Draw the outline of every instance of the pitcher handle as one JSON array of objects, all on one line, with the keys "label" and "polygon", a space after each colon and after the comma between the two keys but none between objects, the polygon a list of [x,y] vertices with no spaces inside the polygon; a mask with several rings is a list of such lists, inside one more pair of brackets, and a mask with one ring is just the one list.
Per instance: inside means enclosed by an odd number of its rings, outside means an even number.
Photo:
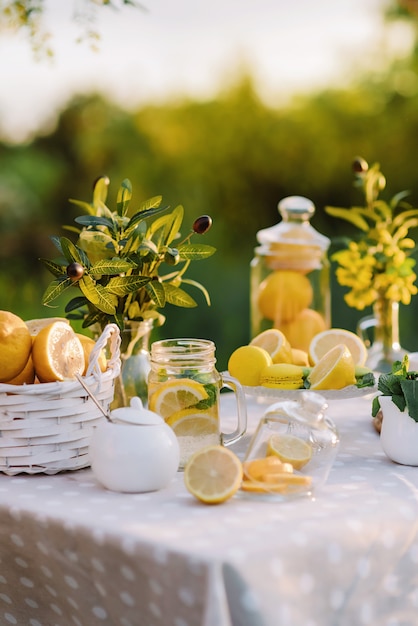
[{"label": "pitcher handle", "polygon": [[223,445],[227,446],[237,441],[245,434],[247,427],[247,414],[245,394],[239,381],[227,373],[223,372],[220,374],[223,387],[232,390],[235,394],[237,406],[237,428],[231,433],[225,433],[221,432],[221,440]]}]

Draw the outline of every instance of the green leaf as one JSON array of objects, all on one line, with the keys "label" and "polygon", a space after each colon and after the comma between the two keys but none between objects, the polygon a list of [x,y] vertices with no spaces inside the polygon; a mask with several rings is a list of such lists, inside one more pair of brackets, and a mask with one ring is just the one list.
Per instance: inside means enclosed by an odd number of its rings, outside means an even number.
[{"label": "green leaf", "polygon": [[57,277],[62,276],[66,273],[65,270],[65,266],[59,264],[43,258],[40,258],[39,261],[43,263],[48,270],[54,275]]},{"label": "green leaf", "polygon": [[107,234],[99,231],[83,230],[80,234],[78,242],[79,247],[87,254],[92,264],[96,263],[100,260],[110,258],[116,254],[116,242]]},{"label": "green leaf", "polygon": [[146,289],[150,297],[155,303],[157,307],[164,307],[166,303],[166,292],[164,287],[158,280],[152,280],[146,285]]},{"label": "green leaf", "polygon": [[94,186],[93,197],[93,207],[97,208],[106,203],[108,193],[108,189],[110,182],[109,178],[106,176],[101,176],[97,181]]},{"label": "green leaf", "polygon": [[212,246],[204,244],[183,244],[178,247],[178,251],[182,260],[190,260],[195,261],[205,259],[211,256],[216,252],[216,248]]},{"label": "green leaf", "polygon": [[139,211],[144,211],[148,209],[160,207],[162,201],[162,197],[160,194],[159,196],[155,196],[148,199],[144,201],[140,204]]},{"label": "green leaf", "polygon": [[86,298],[101,311],[104,313],[113,315],[116,313],[116,309],[118,302],[117,297],[113,294],[108,292],[103,286],[96,284],[92,278],[89,275],[85,274],[78,282],[80,289]]},{"label": "green leaf", "polygon": [[116,203],[117,211],[120,216],[125,216],[128,211],[130,201],[132,197],[132,187],[131,183],[129,179],[124,179],[121,184],[118,191]]},{"label": "green leaf", "polygon": [[90,269],[90,273],[96,275],[111,275],[123,273],[128,271],[136,267],[134,263],[126,259],[112,258],[114,259],[104,259],[95,263]]},{"label": "green leaf", "polygon": [[153,237],[161,228],[162,230],[160,237],[160,245],[165,246],[169,246],[175,239],[178,235],[180,231],[184,215],[184,208],[179,204],[169,215],[162,216],[156,220],[150,225],[149,232],[149,236]]},{"label": "green leaf", "polygon": [[72,281],[68,278],[55,280],[50,283],[43,294],[42,301],[44,305],[48,305],[52,302],[68,288],[72,286]]},{"label": "green leaf", "polygon": [[78,296],[69,301],[65,307],[65,312],[68,313],[75,310],[80,308],[83,306],[87,305],[88,301],[85,297],[81,296]]},{"label": "green leaf", "polygon": [[161,283],[164,287],[166,298],[166,302],[167,302],[173,305],[185,308],[193,308],[197,306],[196,301],[186,292],[182,288],[176,287],[169,283]]},{"label": "green leaf", "polygon": [[87,215],[81,215],[83,216],[76,217],[74,221],[84,227],[91,227],[95,228],[98,226],[105,226],[111,231],[114,236],[115,232],[115,223],[111,220],[107,218],[99,216],[93,215],[95,216]]},{"label": "green leaf", "polygon": [[345,220],[351,223],[360,229],[366,232],[369,230],[369,226],[366,220],[354,209],[347,209],[327,206],[325,209],[326,212],[334,217],[340,218]]},{"label": "green leaf", "polygon": [[138,290],[145,286],[145,285],[151,281],[151,277],[146,277],[139,275],[130,276],[118,277],[112,278],[106,286],[106,290],[120,297],[122,297],[128,294]]},{"label": "green leaf", "polygon": [[76,246],[67,238],[61,236],[60,240],[60,244],[62,249],[62,251],[65,257],[70,263],[75,262],[79,263],[83,265],[83,261],[85,261],[85,257],[82,251]]},{"label": "green leaf", "polygon": [[165,206],[163,207],[157,207],[139,211],[132,216],[126,229],[124,234],[128,235],[134,227],[140,222],[152,216],[157,215],[167,210],[170,206]]},{"label": "green leaf", "polygon": [[414,421],[418,422],[418,381],[416,380],[403,379],[400,381],[401,387],[403,392],[408,413]]},{"label": "green leaf", "polygon": [[95,207],[89,203],[82,201],[69,198],[69,202],[77,206],[78,206],[84,210],[84,212],[90,215],[94,215],[95,213]]},{"label": "green leaf", "polygon": [[198,282],[191,279],[187,279],[183,278],[182,283],[190,284],[191,285],[199,289],[203,294],[205,298],[207,305],[210,306],[211,304],[210,297],[208,292],[205,287]]}]

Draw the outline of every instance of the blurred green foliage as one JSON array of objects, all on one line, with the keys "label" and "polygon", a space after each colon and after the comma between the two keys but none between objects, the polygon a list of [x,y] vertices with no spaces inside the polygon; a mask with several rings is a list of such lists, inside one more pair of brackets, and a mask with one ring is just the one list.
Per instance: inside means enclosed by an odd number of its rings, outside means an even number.
[{"label": "blurred green foliage", "polygon": [[[410,203],[418,207],[418,178],[416,172],[416,139],[418,131],[418,99],[417,56],[411,58],[395,64],[377,78],[373,76],[344,90],[329,90],[298,98],[285,106],[269,107],[259,99],[250,76],[241,76],[237,83],[210,101],[185,101],[145,107],[129,114],[96,95],[75,98],[61,114],[56,129],[47,136],[40,135],[27,145],[0,144],[0,308],[12,310],[26,319],[63,313],[63,308],[45,310],[40,301],[50,277],[37,258],[53,258],[55,252],[48,236],[66,234],[61,225],[72,224],[78,213],[68,198],[90,199],[94,181],[101,175],[109,176],[114,194],[123,178],[130,178],[134,187],[133,208],[148,197],[161,194],[165,203],[185,206],[184,228],[188,228],[199,214],[210,214],[214,223],[204,242],[216,246],[217,254],[191,270],[189,275],[207,286],[213,303],[208,308],[202,297],[197,309],[166,309],[167,322],[159,331],[159,337],[192,336],[213,339],[217,345],[218,367],[224,370],[231,350],[249,341],[249,266],[256,241],[256,232],[279,221],[277,202],[287,195],[306,195],[318,207],[312,225],[332,239],[350,233],[350,226],[325,214],[325,205],[351,206],[361,199],[352,184],[351,162],[358,154],[371,163],[378,161],[387,177],[387,198],[402,189],[410,189]],[[332,269],[332,325],[354,330],[361,314],[346,306]],[[413,321],[418,309],[418,298],[401,310],[401,343],[410,350],[418,350],[418,342]]]}]

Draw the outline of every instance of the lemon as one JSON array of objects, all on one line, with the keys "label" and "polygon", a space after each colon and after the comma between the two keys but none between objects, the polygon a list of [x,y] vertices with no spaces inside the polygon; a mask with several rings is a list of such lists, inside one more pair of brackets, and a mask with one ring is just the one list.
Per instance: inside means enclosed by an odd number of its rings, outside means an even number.
[{"label": "lemon", "polygon": [[340,389],[356,383],[354,360],[347,346],[343,344],[338,344],[325,354],[312,369],[308,376],[310,384],[310,389],[315,390]]},{"label": "lemon", "polygon": [[73,379],[76,374],[82,375],[84,368],[84,353],[82,345],[79,339],[69,324],[60,321],[56,321],[40,330],[33,340],[32,356],[36,374],[40,382],[44,382],[63,381],[67,379]]},{"label": "lemon", "polygon": [[233,496],[238,490],[241,484],[243,473],[242,463],[236,455],[230,450],[220,445],[206,447],[194,453],[188,461],[184,470],[184,480],[187,490],[195,497],[202,502],[209,504],[215,504],[224,502]]},{"label": "lemon", "polygon": [[5,382],[11,380],[21,372],[26,365],[30,355],[32,346],[32,341],[30,333],[24,321],[18,316],[8,311],[0,311],[0,382]]},{"label": "lemon", "polygon": [[201,401],[208,398],[208,394],[204,386],[200,383],[191,379],[185,378],[180,379],[172,379],[162,383],[158,383],[154,391],[150,388],[149,408],[165,419],[178,411],[192,407]]},{"label": "lemon", "polygon": [[292,360],[293,364],[302,366],[307,367],[309,366],[309,357],[307,352],[299,349],[293,348],[291,348],[292,354]]},{"label": "lemon", "polygon": [[274,434],[270,436],[267,445],[267,456],[274,455],[278,457],[282,462],[291,464],[294,469],[300,469],[306,465],[310,460],[312,456],[312,446],[306,441],[293,435],[287,434]]},{"label": "lemon", "polygon": [[20,385],[27,384],[33,384],[35,380],[35,371],[31,355],[30,355],[26,364],[21,372],[20,372],[13,378],[11,380],[5,381],[8,384]]},{"label": "lemon", "polygon": [[357,334],[347,330],[339,328],[332,328],[319,333],[313,338],[309,347],[309,355],[311,362],[315,365],[330,349],[339,344],[343,344],[347,346],[353,358],[355,365],[363,366],[367,358],[367,349],[363,341]]},{"label": "lemon", "polygon": [[263,317],[274,322],[275,328],[280,328],[280,324],[284,322],[288,322],[296,317],[300,312],[311,304],[313,297],[313,290],[309,279],[304,275],[295,271],[285,270],[275,270],[260,284],[258,296],[258,304],[259,310]]},{"label": "lemon", "polygon": [[287,322],[281,322],[279,328],[287,338],[292,348],[299,349],[308,352],[313,337],[326,329],[326,323],[324,318],[321,314],[314,310],[309,308],[305,308],[294,318]]},{"label": "lemon", "polygon": [[273,328],[265,330],[251,340],[249,345],[257,346],[262,348],[268,352],[272,358],[273,363],[292,363],[292,351],[291,346],[285,335],[280,330]]},{"label": "lemon", "polygon": [[[83,376],[85,376],[88,368],[91,351],[92,351],[96,344],[94,339],[85,335],[81,333],[76,333],[76,335],[79,339],[82,345],[84,354],[84,367]],[[99,353],[98,362],[101,371],[105,372],[107,368],[107,361],[106,356],[104,350]]]},{"label": "lemon", "polygon": [[235,377],[242,385],[249,386],[256,386],[260,384],[260,374],[263,369],[273,363],[271,355],[264,349],[254,345],[248,345],[237,348],[231,355],[228,362],[228,370],[231,376]]},{"label": "lemon", "polygon": [[177,436],[180,437],[190,436],[197,437],[203,437],[209,435],[214,435],[218,436],[218,422],[213,416],[203,411],[197,411],[192,408],[190,409],[184,409],[172,414],[166,419],[166,423],[171,426]]},{"label": "lemon", "polygon": [[65,318],[57,317],[52,317],[50,318],[42,318],[27,320],[25,322],[26,326],[27,326],[32,337],[36,336],[39,332],[41,330],[45,327],[57,321],[65,323],[69,325],[69,321]]}]

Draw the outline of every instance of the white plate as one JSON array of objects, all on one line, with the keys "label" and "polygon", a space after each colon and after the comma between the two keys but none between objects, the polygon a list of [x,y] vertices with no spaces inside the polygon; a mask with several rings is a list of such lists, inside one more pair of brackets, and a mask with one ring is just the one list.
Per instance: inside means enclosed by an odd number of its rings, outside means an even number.
[{"label": "white plate", "polygon": [[[297,400],[302,391],[309,391],[309,389],[285,390],[287,389],[276,389],[259,386],[255,387],[243,386],[243,389],[246,395],[258,398],[265,398],[271,400]],[[358,398],[376,393],[377,389],[377,385],[361,388],[354,385],[351,385],[339,390],[321,390],[315,391],[327,400],[343,400],[351,398]]]}]

